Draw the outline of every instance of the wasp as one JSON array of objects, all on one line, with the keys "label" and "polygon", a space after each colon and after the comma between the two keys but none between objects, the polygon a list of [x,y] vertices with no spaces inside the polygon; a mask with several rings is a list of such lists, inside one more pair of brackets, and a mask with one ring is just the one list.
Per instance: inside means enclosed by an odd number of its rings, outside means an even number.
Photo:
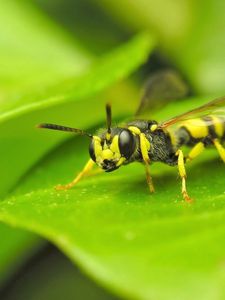
[{"label": "wasp", "polygon": [[[56,189],[61,190],[70,189],[79,182],[81,178],[87,175],[92,169],[95,163],[106,172],[112,172],[124,165],[134,162],[140,162],[145,166],[146,178],[149,189],[151,193],[155,191],[150,171],[150,164],[157,162],[161,162],[171,166],[177,166],[181,180],[181,190],[184,200],[190,202],[191,200],[186,187],[186,173],[185,164],[200,155],[204,149],[210,146],[215,146],[223,162],[225,162],[225,148],[222,146],[225,141],[225,116],[224,112],[225,104],[225,97],[223,97],[209,102],[201,106],[162,122],[158,122],[153,120],[138,119],[117,127],[112,127],[112,114],[110,104],[106,104],[106,130],[100,134],[93,135],[79,129],[59,125],[44,123],[37,126],[43,128],[72,132],[90,138],[90,144],[89,149],[90,159],[83,169],[71,183],[57,186]],[[185,156],[182,149],[183,146],[191,147],[189,154]]]}]

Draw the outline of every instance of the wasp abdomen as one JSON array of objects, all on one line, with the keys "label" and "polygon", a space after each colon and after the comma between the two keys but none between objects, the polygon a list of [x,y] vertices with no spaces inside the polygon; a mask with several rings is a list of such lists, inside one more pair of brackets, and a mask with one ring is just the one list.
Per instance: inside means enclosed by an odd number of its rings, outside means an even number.
[{"label": "wasp abdomen", "polygon": [[225,139],[225,118],[220,117],[211,115],[200,118],[192,119],[185,121],[180,125],[176,132],[178,143],[178,147],[185,145],[191,146],[201,141],[206,145],[211,144],[214,139],[218,139],[222,141]]}]

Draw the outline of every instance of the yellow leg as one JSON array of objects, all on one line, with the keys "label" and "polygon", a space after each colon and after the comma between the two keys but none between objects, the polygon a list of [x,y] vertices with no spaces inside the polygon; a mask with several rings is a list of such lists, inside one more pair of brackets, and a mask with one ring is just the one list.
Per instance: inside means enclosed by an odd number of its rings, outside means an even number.
[{"label": "yellow leg", "polygon": [[146,171],[146,177],[147,183],[149,187],[150,192],[152,193],[156,192],[155,191],[152,178],[150,174],[149,165],[148,163],[145,163]]},{"label": "yellow leg", "polygon": [[149,169],[150,160],[148,154],[148,150],[150,149],[150,145],[144,134],[145,133],[140,133],[140,147],[144,163],[145,163],[146,173],[146,177],[147,183],[149,187],[149,189],[151,193],[155,192],[155,191],[152,178],[150,174],[150,167]]},{"label": "yellow leg", "polygon": [[140,148],[144,164],[145,164],[146,172],[146,177],[147,183],[149,187],[150,192],[152,193],[155,191],[152,178],[150,174],[149,163],[150,165],[150,160],[148,154],[148,153],[150,149],[150,143],[145,136],[145,134],[140,131],[140,129],[134,126],[130,126],[129,129],[130,130],[136,135],[138,135],[140,140]]},{"label": "yellow leg", "polygon": [[218,140],[219,139],[215,139],[214,141],[213,139],[213,142],[220,156],[224,163],[225,163],[225,149],[220,143]]},{"label": "yellow leg", "polygon": [[187,161],[191,161],[192,160],[202,153],[205,147],[203,143],[201,142],[198,143],[192,148],[187,157]]},{"label": "yellow leg", "polygon": [[178,168],[180,176],[182,180],[182,194],[185,201],[190,202],[192,201],[187,192],[186,185],[186,172],[184,162],[184,156],[182,150],[178,150],[176,154],[178,155]]},{"label": "yellow leg", "polygon": [[104,172],[104,170],[100,168],[98,168],[94,170],[93,169],[89,170],[91,171],[85,174],[84,173],[84,177],[88,177],[93,176],[100,174]]},{"label": "yellow leg", "polygon": [[66,190],[71,188],[75,185],[85,176],[89,174],[95,163],[90,159],[87,163],[83,169],[76,177],[71,183],[64,185],[59,185],[54,188],[57,190]]}]

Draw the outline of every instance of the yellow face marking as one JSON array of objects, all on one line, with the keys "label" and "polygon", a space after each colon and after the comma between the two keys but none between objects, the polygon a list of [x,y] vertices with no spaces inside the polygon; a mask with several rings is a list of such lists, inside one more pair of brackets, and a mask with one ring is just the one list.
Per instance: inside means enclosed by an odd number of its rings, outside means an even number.
[{"label": "yellow face marking", "polygon": [[116,153],[120,153],[119,146],[119,142],[118,144],[119,138],[119,137],[117,134],[113,139],[111,143],[110,148],[112,151],[112,152]]},{"label": "yellow face marking", "polygon": [[202,138],[207,136],[209,132],[208,133],[208,128],[204,120],[200,119],[201,118],[197,118],[195,119],[191,119],[186,121],[181,124],[181,126],[184,126],[190,133],[192,137],[197,139],[198,138]]},{"label": "yellow face marking", "polygon": [[111,138],[111,134],[107,132],[106,135],[106,139],[108,142]]},{"label": "yellow face marking", "polygon": [[94,144],[94,148],[95,156],[96,158],[100,156],[102,152],[101,139],[97,136],[93,136]]},{"label": "yellow face marking", "polygon": [[113,152],[109,149],[105,149],[107,150],[102,150],[101,156],[102,160],[106,159],[109,160],[113,159]]},{"label": "yellow face marking", "polygon": [[137,127],[133,126],[129,126],[128,129],[133,133],[137,135],[140,135],[141,133],[140,129]]},{"label": "yellow face marking", "polygon": [[123,164],[123,162],[127,159],[125,157],[121,157],[117,163],[116,166],[118,167]]},{"label": "yellow face marking", "polygon": [[126,160],[123,156],[122,158],[120,153],[119,146],[119,136],[117,135],[113,137],[113,138],[110,145],[106,145],[108,144],[105,142],[104,143],[103,148],[101,144],[101,139],[97,136],[95,136],[93,137],[94,141],[94,148],[96,159],[97,164],[101,165],[101,163],[105,160],[115,160],[116,165],[119,166]]}]

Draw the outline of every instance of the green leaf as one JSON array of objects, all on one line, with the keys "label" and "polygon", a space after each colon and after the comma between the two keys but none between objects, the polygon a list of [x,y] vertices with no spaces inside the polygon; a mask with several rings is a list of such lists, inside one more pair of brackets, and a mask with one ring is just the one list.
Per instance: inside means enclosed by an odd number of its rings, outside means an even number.
[{"label": "green leaf", "polygon": [[[225,230],[224,223],[225,213],[224,166],[214,149],[205,151],[200,158],[187,166],[189,194],[196,200],[191,206],[181,201],[181,183],[178,178],[177,169],[159,164],[152,165],[151,171],[156,187],[156,194],[150,195],[145,180],[143,166],[132,164],[112,173],[106,173],[84,179],[71,191],[59,192],[52,189],[55,184],[68,182],[81,169],[88,157],[88,142],[80,136],[63,145],[49,155],[35,168],[29,173],[11,197],[0,203],[0,218],[3,222],[35,232],[53,242],[83,269],[87,273],[119,295],[142,299],[224,299],[224,243]],[[174,104],[158,113],[158,119],[163,119],[205,102],[205,99],[194,99]]]},{"label": "green leaf", "polygon": [[81,47],[81,46],[76,40],[72,38],[57,25],[44,16],[36,7],[27,1],[22,1],[11,0],[7,1],[1,1],[0,20],[0,73],[1,99],[6,94],[15,94],[15,100],[20,96],[19,90],[28,91],[36,86],[40,89],[49,84],[67,77],[78,74],[86,68],[91,59],[91,55]]},{"label": "green leaf", "polygon": [[[86,52],[75,39],[73,39],[58,26],[52,22],[41,13],[37,8],[27,1],[22,1],[10,0],[8,1],[1,1],[0,18],[0,113],[13,106],[16,107],[20,104],[18,100],[23,94],[35,90],[42,89],[51,83],[72,75],[77,75],[89,65],[92,56]],[[7,279],[16,270],[32,255],[40,243],[40,239],[30,233],[6,227],[2,225],[0,227],[1,244],[0,255],[0,285],[4,284]],[[5,192],[18,176],[21,172],[21,158],[20,151],[16,152],[17,139],[13,136],[18,130],[22,136],[24,118],[19,119],[13,121],[16,123],[8,122],[1,126],[0,140],[1,146],[1,179],[0,190]],[[22,138],[22,146],[27,145]],[[33,101],[34,92],[29,100]]]},{"label": "green leaf", "polygon": [[123,45],[96,61],[94,65],[86,72],[79,77],[72,77],[65,79],[61,82],[51,86],[43,92],[34,94],[24,95],[15,103],[11,103],[4,108],[4,104],[1,105],[2,111],[0,122],[2,122],[16,115],[20,115],[34,110],[59,105],[70,102],[79,101],[79,100],[93,96],[115,83],[125,78],[142,64],[146,61],[155,44],[153,38],[147,33],[143,33],[138,35]]},{"label": "green leaf", "polygon": [[64,28],[75,36],[81,43],[87,49],[92,53],[98,56],[121,44],[124,40],[128,38],[128,34],[121,30],[120,26],[115,22],[105,13],[91,0],[78,0],[74,1],[68,0],[31,0],[48,13],[48,15],[59,22]]},{"label": "green leaf", "polygon": [[[15,102],[6,102],[1,104],[2,112],[0,119],[0,140],[1,144],[0,153],[0,161],[2,172],[7,173],[2,179],[0,185],[0,194],[6,193],[16,182],[42,155],[59,142],[67,137],[64,135],[47,135],[35,129],[36,124],[44,122],[60,123],[69,125],[79,127],[84,129],[103,118],[102,107],[105,100],[99,93],[112,86],[112,85],[125,78],[147,60],[148,55],[152,50],[154,46],[154,40],[147,34],[140,34],[127,43],[115,50],[96,62],[92,68],[80,77],[76,78],[71,78],[56,85],[41,93],[34,92],[25,97],[22,97]],[[124,112],[119,102],[114,111]],[[93,101],[96,96],[100,97],[98,103]],[[127,106],[131,106],[129,99],[125,99]],[[97,111],[93,116],[93,110]],[[82,117],[85,111],[85,118]]]}]

